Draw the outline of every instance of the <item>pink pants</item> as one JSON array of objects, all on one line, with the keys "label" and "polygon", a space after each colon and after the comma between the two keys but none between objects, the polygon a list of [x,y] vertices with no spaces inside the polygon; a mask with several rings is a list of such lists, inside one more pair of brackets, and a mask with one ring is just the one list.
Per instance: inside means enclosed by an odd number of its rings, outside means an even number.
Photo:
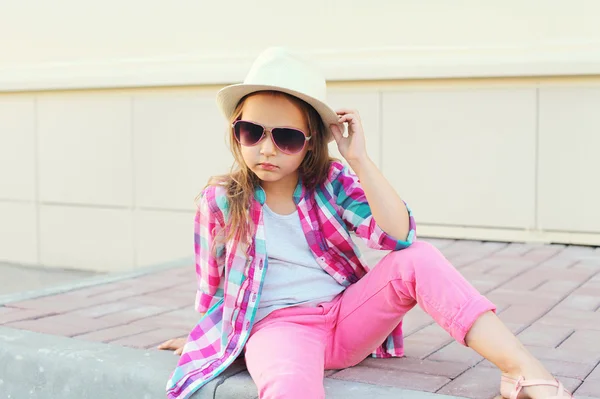
[{"label": "pink pants", "polygon": [[313,308],[291,307],[275,311],[255,325],[245,348],[246,365],[258,389],[260,398],[324,398],[323,378],[325,369],[340,369],[356,365],[381,345],[410,309],[419,304],[441,326],[459,342],[465,346],[465,337],[472,325],[482,313],[495,310],[495,306],[468,283],[434,246],[425,242],[415,242],[409,248],[388,254],[366,275],[329,303]]}]

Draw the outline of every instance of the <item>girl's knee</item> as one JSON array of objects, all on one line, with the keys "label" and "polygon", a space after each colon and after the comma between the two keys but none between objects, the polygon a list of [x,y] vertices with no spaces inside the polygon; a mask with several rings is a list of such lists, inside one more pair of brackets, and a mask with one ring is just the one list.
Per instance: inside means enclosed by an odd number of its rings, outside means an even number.
[{"label": "girl's knee", "polygon": [[448,267],[452,267],[439,250],[433,245],[424,241],[416,241],[407,248],[397,251],[390,252],[384,259],[391,263],[395,269],[404,275],[407,274],[411,276],[404,276],[409,279],[417,270],[422,272],[425,271],[434,272],[437,270],[444,269]]},{"label": "girl's knee", "polygon": [[395,251],[390,252],[387,256],[392,258],[392,259],[406,262],[407,261],[412,261],[435,260],[440,258],[444,258],[440,251],[433,245],[427,242],[423,241],[415,241],[407,248],[401,250]]},{"label": "girl's knee", "polygon": [[436,256],[441,254],[437,248],[432,244],[428,242],[424,241],[414,241],[409,247],[405,249],[414,254],[418,254],[421,256],[425,255],[428,256]]}]

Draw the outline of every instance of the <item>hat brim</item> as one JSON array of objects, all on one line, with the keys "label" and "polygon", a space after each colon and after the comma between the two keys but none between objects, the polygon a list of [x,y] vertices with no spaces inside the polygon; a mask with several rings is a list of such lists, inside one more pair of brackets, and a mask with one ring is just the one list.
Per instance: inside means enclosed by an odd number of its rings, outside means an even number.
[{"label": "hat brim", "polygon": [[338,116],[333,109],[323,102],[315,98],[290,89],[284,88],[278,86],[249,84],[240,83],[224,87],[217,94],[217,104],[224,116],[229,120],[233,114],[239,102],[244,96],[261,91],[276,91],[285,93],[296,97],[304,101],[313,107],[320,116],[324,124],[326,137],[328,143],[334,140],[333,136],[330,129],[330,125],[337,124],[342,132],[344,131],[344,126],[338,122]]}]

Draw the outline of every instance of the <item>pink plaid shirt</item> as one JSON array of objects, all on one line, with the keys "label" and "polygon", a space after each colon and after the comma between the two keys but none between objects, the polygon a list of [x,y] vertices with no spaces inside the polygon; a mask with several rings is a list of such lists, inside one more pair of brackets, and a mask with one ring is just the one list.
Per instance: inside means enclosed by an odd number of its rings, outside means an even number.
[{"label": "pink plaid shirt", "polygon": [[[198,287],[196,299],[196,309],[204,315],[190,333],[177,367],[167,384],[167,396],[172,399],[186,398],[223,371],[241,354],[253,325],[267,268],[267,258],[262,208],[267,195],[258,186],[250,207],[250,216],[257,230],[250,245],[246,247],[233,240],[222,244],[218,237],[223,232],[228,213],[228,203],[223,186],[210,186],[202,193],[195,221],[195,246]],[[410,210],[410,231],[406,241],[397,240],[382,231],[375,221],[357,177],[339,162],[332,162],[325,184],[310,192],[299,182],[294,193],[294,199],[307,241],[319,265],[340,284],[346,287],[356,282],[371,269],[350,237],[352,232],[365,241],[370,248],[385,250],[398,250],[408,247],[416,238],[415,222]],[[403,341],[401,322],[388,338],[373,353],[374,357],[403,356]]]}]

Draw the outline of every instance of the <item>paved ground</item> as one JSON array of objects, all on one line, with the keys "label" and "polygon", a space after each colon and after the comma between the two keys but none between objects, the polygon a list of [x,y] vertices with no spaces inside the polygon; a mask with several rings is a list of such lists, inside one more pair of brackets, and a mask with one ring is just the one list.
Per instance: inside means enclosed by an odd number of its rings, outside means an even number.
[{"label": "paved ground", "polygon": [[0,281],[3,281],[0,285],[0,295],[45,288],[61,285],[74,281],[77,281],[87,277],[93,276],[99,274],[93,272],[85,271],[43,268],[24,266],[0,262]]},{"label": "paved ground", "polygon": [[[570,390],[575,391],[578,397],[600,398],[600,248],[474,242],[470,241],[429,240],[441,249],[465,277],[497,304],[500,317]],[[164,339],[186,335],[198,318],[191,307],[195,292],[193,266],[164,271],[42,298],[10,303],[0,308],[0,325],[13,328],[138,348],[152,348]],[[457,344],[419,308],[415,308],[405,318],[406,357],[401,359],[368,359],[355,368],[329,373],[330,378],[480,399],[492,397],[498,393],[499,372],[474,352]],[[374,262],[382,255],[369,250],[367,257]]]}]

